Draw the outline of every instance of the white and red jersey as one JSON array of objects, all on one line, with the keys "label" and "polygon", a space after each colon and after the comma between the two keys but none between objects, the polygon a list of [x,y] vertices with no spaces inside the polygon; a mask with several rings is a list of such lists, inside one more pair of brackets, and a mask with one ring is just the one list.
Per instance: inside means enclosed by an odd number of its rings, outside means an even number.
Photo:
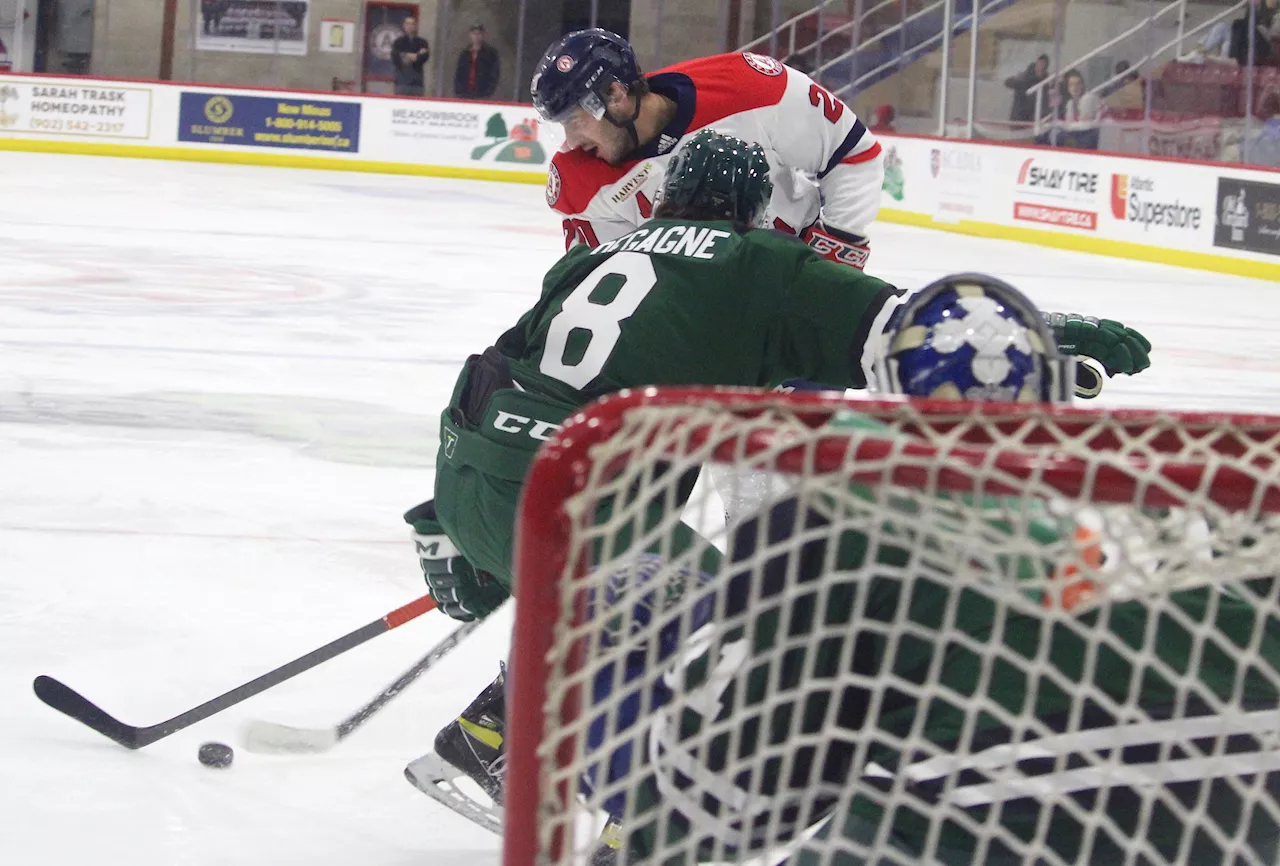
[{"label": "white and red jersey", "polygon": [[650,218],[655,195],[663,183],[666,163],[685,138],[705,128],[760,144],[766,152],[774,188],[767,219],[775,228],[797,235],[821,216],[826,225],[863,237],[878,213],[883,175],[880,144],[848,106],[800,72],[771,58],[743,52],[689,60],[647,77],[650,90],[676,101],[677,113],[669,125],[632,159],[615,167],[579,149],[557,152],[550,167],[546,193],[548,204],[564,216],[566,249],[579,242],[594,246],[625,235]]}]

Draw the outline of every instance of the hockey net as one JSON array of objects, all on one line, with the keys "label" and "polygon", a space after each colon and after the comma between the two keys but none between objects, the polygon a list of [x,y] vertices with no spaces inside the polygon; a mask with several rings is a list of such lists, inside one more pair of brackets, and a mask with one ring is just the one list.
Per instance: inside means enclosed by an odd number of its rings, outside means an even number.
[{"label": "hockey net", "polygon": [[[508,709],[505,865],[596,863],[1069,864],[1280,863],[1280,603],[1275,575],[1280,565],[1280,418],[917,401],[864,401],[718,390],[651,390],[615,395],[580,414],[543,449],[529,476],[517,534],[517,608]],[[610,814],[614,848],[599,851],[601,830]],[[716,483],[689,487],[698,468]]]}]

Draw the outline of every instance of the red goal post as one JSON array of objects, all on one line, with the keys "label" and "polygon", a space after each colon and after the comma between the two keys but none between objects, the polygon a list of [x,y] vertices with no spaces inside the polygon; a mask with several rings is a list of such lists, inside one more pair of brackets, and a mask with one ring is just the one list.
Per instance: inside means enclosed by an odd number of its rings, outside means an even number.
[{"label": "red goal post", "polygon": [[[1274,552],[1269,517],[1280,511],[1280,418],[1271,416],[910,400],[850,400],[833,395],[704,388],[650,388],[616,394],[582,410],[542,449],[530,472],[519,513],[516,541],[516,617],[509,675],[504,866],[581,862],[593,839],[583,837],[579,777],[596,758],[585,758],[587,676],[574,676],[607,646],[593,634],[591,593],[604,590],[590,578],[610,564],[590,561],[595,508],[621,475],[630,486],[671,484],[679,472],[655,473],[644,466],[662,464],[679,468],[719,464],[785,479],[796,490],[863,488],[968,502],[985,497],[1046,503],[1103,516],[1102,539],[1115,535],[1112,559],[1134,563],[1128,582],[1113,588],[1098,574],[1100,604],[1113,591],[1128,599],[1223,579],[1256,577],[1259,556]],[[1237,552],[1243,531],[1252,555],[1239,567],[1210,540],[1185,541],[1191,523],[1229,534]],[[1188,578],[1187,562],[1211,555],[1215,573]],[[1175,569],[1156,543],[1191,547]],[[1064,593],[1046,615],[1070,621],[1070,606]],[[1166,540],[1168,514],[1180,515],[1182,540]],[[1019,583],[1009,603],[1022,604],[1028,591]],[[1146,546],[1139,554],[1123,548],[1136,537]],[[1083,553],[1078,564],[1085,570],[1099,563]],[[971,551],[954,560],[964,565],[975,557]],[[1219,833],[1224,850],[1237,843]]]}]

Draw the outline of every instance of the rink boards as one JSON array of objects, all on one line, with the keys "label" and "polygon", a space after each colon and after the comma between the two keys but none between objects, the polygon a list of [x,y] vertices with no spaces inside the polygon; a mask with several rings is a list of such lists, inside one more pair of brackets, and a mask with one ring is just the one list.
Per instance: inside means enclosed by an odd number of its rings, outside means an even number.
[{"label": "rink boards", "polygon": [[[530,105],[230,88],[76,78],[0,75],[0,149],[41,151],[455,177],[543,184],[550,159],[563,141],[559,126],[541,122]],[[886,168],[881,215],[883,221],[1280,281],[1280,172],[1209,163],[883,134]]]}]

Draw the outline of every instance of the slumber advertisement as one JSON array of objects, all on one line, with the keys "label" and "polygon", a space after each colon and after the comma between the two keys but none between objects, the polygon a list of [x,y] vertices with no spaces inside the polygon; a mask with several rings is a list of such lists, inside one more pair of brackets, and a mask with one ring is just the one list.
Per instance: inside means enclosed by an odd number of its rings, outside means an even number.
[{"label": "slumber advertisement", "polygon": [[0,78],[0,131],[36,133],[73,136],[133,139],[147,139],[150,133],[152,91],[148,88],[120,87],[104,83],[91,85],[50,83],[31,83],[30,79]]},{"label": "slumber advertisement", "polygon": [[361,105],[355,102],[335,102],[298,98],[276,98],[226,94],[183,92],[180,99],[178,140],[188,142],[356,153],[359,145]]},{"label": "slumber advertisement", "polygon": [[1097,203],[1099,175],[1096,171],[1088,171],[1059,160],[1046,160],[1039,157],[1025,159],[1020,167],[1016,178],[1013,216],[1015,220],[1034,222],[1096,232],[1098,221]]},{"label": "slumber advertisement", "polygon": [[1219,177],[1217,188],[1217,209],[1214,239],[1215,246],[1280,256],[1280,185],[1269,183]]}]

